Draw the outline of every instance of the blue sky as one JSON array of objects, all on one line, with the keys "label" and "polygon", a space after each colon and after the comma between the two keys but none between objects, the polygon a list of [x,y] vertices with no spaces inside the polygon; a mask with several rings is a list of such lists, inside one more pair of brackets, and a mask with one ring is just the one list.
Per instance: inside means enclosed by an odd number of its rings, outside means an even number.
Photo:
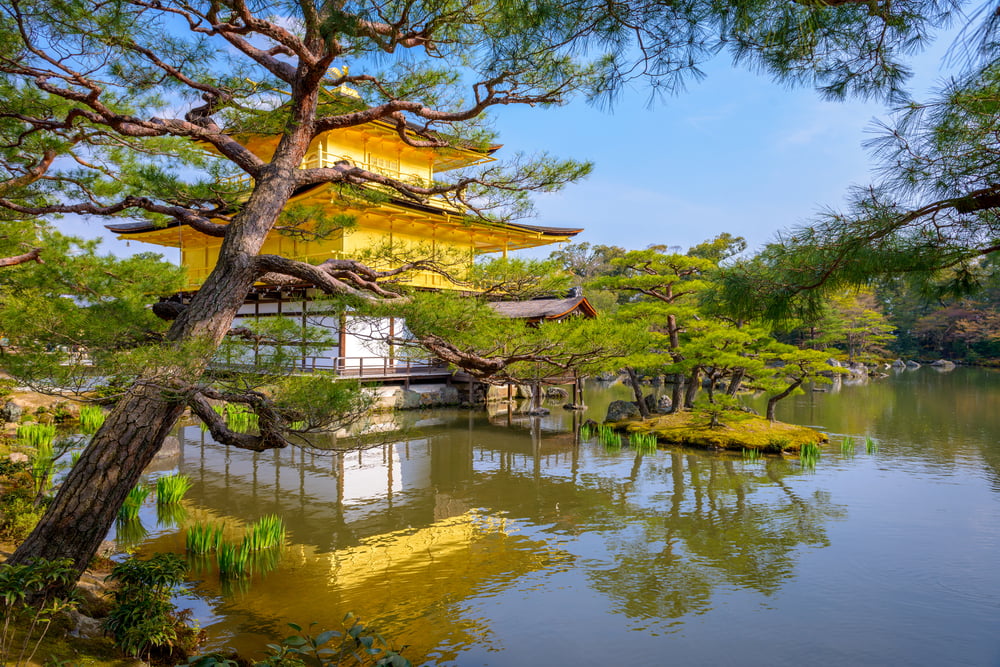
[{"label": "blue sky", "polygon": [[[778,232],[803,222],[822,207],[838,207],[850,185],[871,181],[871,162],[861,143],[872,137],[873,118],[887,118],[888,109],[880,102],[827,102],[809,88],[790,88],[772,83],[767,77],[731,67],[725,55],[706,66],[707,79],[690,83],[686,92],[648,104],[649,93],[639,81],[607,112],[579,102],[551,109],[507,107],[497,111],[496,122],[504,148],[499,156],[547,151],[555,156],[595,162],[595,169],[589,179],[536,199],[538,216],[526,222],[542,225],[585,228],[575,241],[638,248],[657,243],[685,248],[725,232],[746,237],[752,250],[773,239]],[[939,65],[952,37],[946,35],[914,60],[913,96],[920,101],[947,74]],[[105,251],[123,255],[160,248],[118,240],[104,231],[102,221],[66,221],[66,232],[90,238],[103,237]],[[529,253],[543,258],[552,248],[541,248]],[[166,257],[176,262],[176,252]]]},{"label": "blue sky", "polygon": [[[707,78],[678,96],[647,105],[648,93],[638,86],[608,113],[578,103],[555,109],[505,109],[497,124],[506,150],[546,150],[558,156],[594,161],[593,175],[559,193],[538,197],[536,224],[585,228],[576,241],[639,248],[654,244],[688,247],[724,232],[745,236],[752,250],[773,239],[778,232],[801,223],[823,207],[839,207],[850,185],[870,182],[872,162],[861,143],[873,137],[873,119],[888,118],[888,108],[879,102],[827,102],[811,89],[791,89],[773,83],[763,76],[732,68],[724,57],[706,67]],[[930,50],[914,59],[914,97],[920,100],[946,76],[940,64],[951,36],[938,40]]]}]

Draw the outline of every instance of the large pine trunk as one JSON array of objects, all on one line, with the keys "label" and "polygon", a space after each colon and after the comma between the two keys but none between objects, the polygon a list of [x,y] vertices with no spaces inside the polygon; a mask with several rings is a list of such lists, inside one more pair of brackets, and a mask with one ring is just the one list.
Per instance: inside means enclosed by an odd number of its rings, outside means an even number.
[{"label": "large pine trunk", "polygon": [[167,388],[197,383],[216,348],[227,333],[240,306],[257,277],[254,261],[294,187],[293,171],[303,155],[308,140],[286,152],[280,165],[273,162],[246,205],[245,214],[229,225],[216,266],[191,303],[172,326],[166,337],[175,344],[198,343],[199,357],[192,361],[183,350],[179,359],[172,359],[165,349],[163,365],[148,369],[109,415],[68,476],[37,527],[7,562],[22,563],[35,559],[70,558],[81,575],[113,525],[122,503],[156,453],[186,407],[183,397]]}]

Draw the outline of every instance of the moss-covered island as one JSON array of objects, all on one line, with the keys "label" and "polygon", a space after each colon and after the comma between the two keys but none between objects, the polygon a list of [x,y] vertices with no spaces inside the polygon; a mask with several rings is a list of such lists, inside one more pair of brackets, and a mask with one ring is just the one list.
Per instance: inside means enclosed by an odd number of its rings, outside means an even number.
[{"label": "moss-covered island", "polygon": [[664,443],[711,449],[737,450],[751,449],[766,453],[797,453],[806,443],[827,443],[829,439],[827,435],[812,428],[779,422],[773,422],[761,417],[744,413],[734,419],[712,428],[707,417],[697,412],[684,411],[665,415],[659,415],[646,420],[627,420],[608,423],[616,429],[628,433],[647,433],[656,436],[659,441]]}]

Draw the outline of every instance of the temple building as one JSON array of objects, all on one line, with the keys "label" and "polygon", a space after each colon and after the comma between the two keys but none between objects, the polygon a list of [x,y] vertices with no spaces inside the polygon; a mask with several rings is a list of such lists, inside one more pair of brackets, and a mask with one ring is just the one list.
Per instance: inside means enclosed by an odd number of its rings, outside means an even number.
[{"label": "temple building", "polygon": [[[365,186],[381,195],[373,198],[352,193],[338,184],[322,184],[298,190],[288,203],[304,211],[322,211],[323,217],[348,216],[353,222],[318,239],[307,223],[296,233],[272,232],[260,252],[317,264],[329,259],[352,259],[374,249],[391,250],[391,255],[446,258],[459,274],[470,269],[477,255],[537,247],[570,240],[582,230],[509,223],[494,223],[472,218],[444,198],[431,198],[421,202],[412,201],[381,185]],[[335,344],[319,353],[302,354],[302,370],[329,369],[344,371],[395,367],[395,354],[384,338],[400,333],[402,323],[390,321],[375,324],[345,315],[328,315],[314,301],[323,295],[313,285],[303,284],[278,287],[260,284],[250,292],[238,315],[237,325],[247,319],[283,315],[333,330]],[[326,132],[313,140],[302,168],[331,167],[345,161],[364,169],[407,182],[431,186],[437,174],[495,160],[492,156],[499,146],[480,148],[432,148],[411,146],[400,139],[396,126],[378,122]],[[179,249],[188,280],[185,291],[173,298],[188,301],[208,276],[216,263],[223,239],[205,235],[187,225],[175,223],[163,226],[141,223],[107,225],[119,238]],[[464,289],[439,274],[427,271],[409,273],[401,283],[424,289]],[[250,136],[243,143],[262,159],[268,159],[278,143],[277,136]]]}]

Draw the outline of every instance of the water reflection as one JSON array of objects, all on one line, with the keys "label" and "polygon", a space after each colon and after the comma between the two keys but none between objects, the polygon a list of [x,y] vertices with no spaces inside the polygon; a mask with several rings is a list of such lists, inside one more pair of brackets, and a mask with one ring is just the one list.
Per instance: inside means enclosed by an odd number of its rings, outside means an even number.
[{"label": "water reflection", "polygon": [[[670,654],[685,663],[726,659],[700,629],[723,632],[746,644],[777,625],[795,625],[808,613],[860,646],[884,631],[904,635],[929,622],[947,639],[952,618],[979,618],[984,637],[999,624],[982,621],[985,600],[970,598],[963,583],[949,576],[949,591],[932,605],[908,605],[913,581],[937,581],[936,563],[961,562],[977,574],[976,588],[1000,583],[1000,577],[978,566],[982,556],[1000,546],[1000,520],[973,482],[983,470],[997,489],[999,421],[996,392],[960,369],[951,374],[908,375],[883,382],[806,394],[784,406],[786,419],[818,425],[833,433],[875,436],[883,443],[878,456],[839,457],[835,445],[826,451],[814,473],[781,458],[751,462],[725,455],[675,449],[643,454],[578,441],[571,428],[584,417],[601,418],[608,402],[626,391],[589,389],[590,414],[555,411],[540,421],[514,414],[441,411],[409,415],[407,437],[362,451],[327,453],[295,450],[254,453],[223,449],[193,425],[179,431],[180,451],[172,465],[192,478],[187,520],[248,522],[269,513],[284,517],[290,542],[273,571],[228,597],[208,571],[197,589],[212,611],[203,619],[215,646],[231,645],[251,654],[284,633],[287,621],[333,628],[351,610],[399,644],[410,644],[409,657],[456,664],[636,663],[663,656],[657,637],[671,636]],[[772,638],[761,664],[797,664],[809,657],[843,658],[844,643],[819,646]],[[975,522],[949,524],[941,539],[925,544],[936,514],[966,505],[981,507]],[[949,639],[932,651],[919,631],[905,648],[894,644],[886,654],[917,665],[923,655],[947,655]],[[860,627],[853,623],[857,599],[876,604],[891,600],[885,618]],[[163,531],[148,540],[142,549],[183,551],[183,531]],[[974,476],[969,488],[935,486],[944,469]]]}]

